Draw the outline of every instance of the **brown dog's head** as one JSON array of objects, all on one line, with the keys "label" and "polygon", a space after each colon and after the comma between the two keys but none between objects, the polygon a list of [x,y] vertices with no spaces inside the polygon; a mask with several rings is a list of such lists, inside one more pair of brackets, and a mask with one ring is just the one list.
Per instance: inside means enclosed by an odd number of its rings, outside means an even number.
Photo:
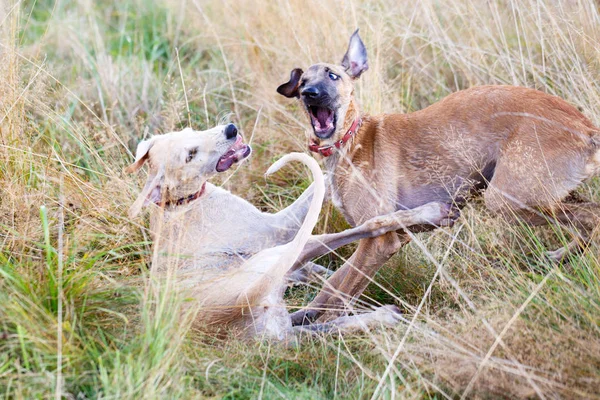
[{"label": "brown dog's head", "polygon": [[358,28],[351,37],[348,49],[340,65],[322,63],[314,64],[305,72],[299,68],[292,70],[290,80],[277,88],[277,92],[289,98],[296,97],[300,99],[310,119],[316,141],[320,143],[324,141],[331,142],[339,140],[352,123],[358,111],[353,98],[353,81],[359,78],[362,73],[368,69],[366,49],[358,33]]}]

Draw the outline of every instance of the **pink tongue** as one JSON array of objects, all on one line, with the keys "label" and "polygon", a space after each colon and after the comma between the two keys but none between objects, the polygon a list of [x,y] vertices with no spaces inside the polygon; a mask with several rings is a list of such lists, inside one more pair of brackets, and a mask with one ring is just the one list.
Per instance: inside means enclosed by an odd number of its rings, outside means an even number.
[{"label": "pink tongue", "polygon": [[330,122],[331,111],[328,109],[319,107],[317,110],[317,114],[316,116],[320,126],[320,128],[324,128],[328,127],[331,121]]},{"label": "pink tongue", "polygon": [[217,172],[221,172],[225,171],[230,168],[233,165],[234,161],[233,155],[229,157],[224,159],[220,159],[217,164],[216,169]]}]

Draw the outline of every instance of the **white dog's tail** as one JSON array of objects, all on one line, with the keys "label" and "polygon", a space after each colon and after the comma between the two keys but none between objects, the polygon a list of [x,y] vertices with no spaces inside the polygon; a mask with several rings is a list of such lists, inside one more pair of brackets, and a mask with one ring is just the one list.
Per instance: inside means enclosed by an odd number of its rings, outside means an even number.
[{"label": "white dog's tail", "polygon": [[320,167],[316,160],[304,153],[299,153],[295,152],[284,156],[269,167],[265,175],[270,175],[276,172],[285,165],[291,161],[299,161],[305,164],[311,171],[315,187],[312,200],[309,209],[302,225],[291,243],[298,244],[293,248],[299,250],[295,258],[299,256],[304,246],[310,237],[315,226],[318,220],[325,194],[325,188],[324,177]]},{"label": "white dog's tail", "polygon": [[299,161],[305,164],[311,171],[315,185],[312,199],[306,216],[294,239],[287,244],[264,250],[260,252],[248,260],[244,273],[249,273],[250,281],[238,297],[237,306],[253,306],[268,294],[280,287],[284,284],[284,278],[296,261],[310,237],[318,220],[325,194],[324,177],[320,167],[315,159],[303,153],[291,153],[284,156],[273,164],[267,171],[266,175],[272,174],[291,161]]},{"label": "white dog's tail", "polygon": [[294,239],[287,244],[263,250],[246,261],[236,270],[205,286],[202,291],[204,299],[206,322],[213,324],[226,324],[234,321],[247,311],[249,307],[258,306],[271,293],[284,285],[284,278],[296,261],[310,237],[313,229],[317,222],[325,195],[324,176],[317,162],[311,157],[302,153],[291,153],[284,156],[272,165],[267,171],[267,175],[274,173],[290,161],[300,161],[307,165],[311,171],[315,182],[313,196],[306,216]]}]

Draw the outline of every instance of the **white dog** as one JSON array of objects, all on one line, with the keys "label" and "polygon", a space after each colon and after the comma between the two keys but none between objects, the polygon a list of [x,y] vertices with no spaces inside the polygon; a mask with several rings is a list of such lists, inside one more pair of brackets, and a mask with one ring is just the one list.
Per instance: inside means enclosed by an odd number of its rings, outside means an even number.
[{"label": "white dog", "polygon": [[[266,174],[275,172],[292,159],[305,163],[312,172],[314,183],[292,205],[275,214],[261,212],[245,200],[207,182],[210,177],[227,170],[235,163],[249,156],[252,150],[243,142],[234,125],[230,124],[200,132],[189,129],[152,137],[138,145],[135,162],[127,168],[127,172],[138,171],[146,161],[149,166],[149,176],[141,193],[130,209],[130,217],[137,215],[145,205],[152,205],[151,225],[154,241],[153,273],[161,277],[173,277],[182,288],[186,288],[200,306],[197,321],[205,327],[235,327],[252,336],[259,334],[282,340],[292,330],[291,321],[283,301],[286,275],[317,256],[356,240],[415,225],[426,224],[442,224],[449,218],[449,207],[435,203],[373,219],[358,227],[335,234],[311,236],[320,211],[325,193],[323,175],[316,161],[305,154],[293,153],[285,156],[270,167]],[[335,326],[350,328],[375,323],[396,323],[399,314],[391,307],[380,307],[375,312],[343,318],[323,326],[314,326],[315,331]]]}]

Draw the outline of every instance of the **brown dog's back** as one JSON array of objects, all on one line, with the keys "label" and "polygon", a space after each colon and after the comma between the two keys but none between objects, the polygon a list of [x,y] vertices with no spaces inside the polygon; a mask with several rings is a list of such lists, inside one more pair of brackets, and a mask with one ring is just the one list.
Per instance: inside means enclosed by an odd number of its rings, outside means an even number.
[{"label": "brown dog's back", "polygon": [[[597,172],[600,159],[595,139],[598,129],[574,107],[559,98],[532,89],[508,86],[481,86],[455,93],[427,108],[410,114],[389,114],[365,117],[351,154],[354,166],[366,175],[377,174],[368,180],[380,182],[376,195],[396,199],[397,208],[413,208],[431,201],[445,201],[460,200],[475,188],[487,186],[488,181],[493,189],[486,194],[486,203],[493,211],[501,211],[506,204],[525,206],[550,207],[566,196],[583,180]],[[344,204],[344,208],[351,213],[352,204]]]}]

